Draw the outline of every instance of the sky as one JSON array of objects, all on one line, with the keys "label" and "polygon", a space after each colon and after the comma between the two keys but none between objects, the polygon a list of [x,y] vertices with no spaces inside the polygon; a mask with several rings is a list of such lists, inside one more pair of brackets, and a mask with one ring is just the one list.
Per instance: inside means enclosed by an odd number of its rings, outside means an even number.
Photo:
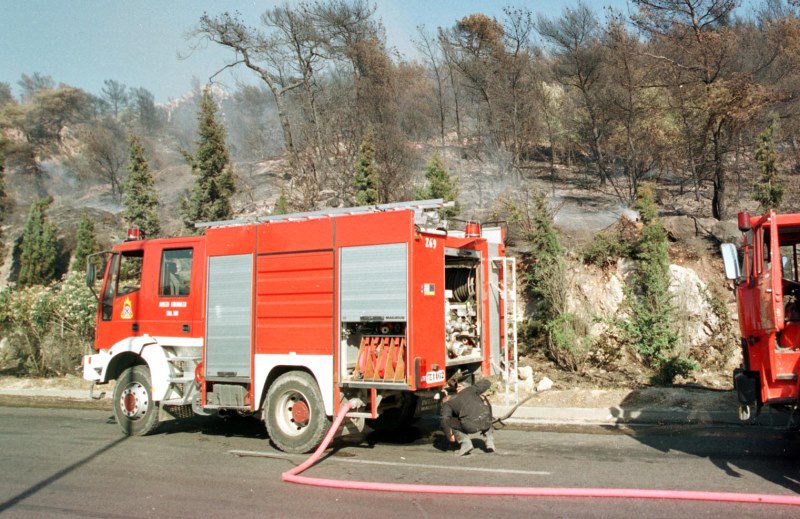
[{"label": "sky", "polygon": [[[70,1],[60,0],[0,0],[0,82],[9,82],[18,94],[16,83],[21,74],[38,72],[52,76],[57,83],[63,82],[98,94],[105,79],[114,79],[130,86],[143,86],[153,92],[158,102],[166,102],[190,91],[193,77],[203,82],[232,58],[231,51],[209,43],[202,43],[186,38],[203,13],[215,14],[225,11],[239,11],[247,24],[258,25],[261,12],[284,1],[141,0],[122,2],[91,0]],[[469,0],[377,0],[377,14],[384,22],[389,46],[406,56],[417,57],[412,41],[418,24],[433,29],[439,26],[447,27],[465,15],[480,12],[501,18],[503,6],[527,7],[535,14],[556,15],[566,6],[574,6],[577,0],[537,0],[500,2]],[[224,86],[234,88],[238,82],[255,82],[250,70],[238,68],[223,73],[218,79]],[[605,0],[601,2],[587,2],[600,12],[607,5],[626,13],[631,9],[627,0]]]}]

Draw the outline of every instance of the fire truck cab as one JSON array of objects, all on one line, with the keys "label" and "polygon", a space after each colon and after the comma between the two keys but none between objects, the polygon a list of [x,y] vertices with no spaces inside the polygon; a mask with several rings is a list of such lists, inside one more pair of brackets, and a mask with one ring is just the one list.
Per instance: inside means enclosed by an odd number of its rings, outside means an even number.
[{"label": "fire truck cab", "polygon": [[[473,222],[463,231],[446,231],[435,213],[445,203],[433,200],[203,224],[204,236],[127,241],[106,252],[98,304],[94,354],[83,357],[84,378],[100,385],[116,379],[113,402],[116,419],[125,434],[145,435],[155,429],[162,409],[180,417],[223,410],[254,414],[264,419],[271,441],[283,451],[307,452],[319,444],[344,398],[354,404],[347,430],[361,429],[365,425],[390,427],[412,419],[420,397],[432,397],[458,369],[465,377],[500,374],[511,384],[516,380],[516,300],[514,259],[505,257],[504,227],[483,227]],[[92,266],[86,279],[93,282]]]},{"label": "fire truck cab", "polygon": [[743,234],[742,264],[733,244],[722,244],[722,250],[727,278],[735,281],[743,360],[743,366],[734,372],[734,383],[740,403],[740,419],[748,420],[753,412],[757,414],[764,405],[792,412],[798,408],[800,361],[800,273],[798,269],[798,245],[800,241],[800,214],[780,214],[771,211],[756,218],[745,212],[738,214],[739,229]]}]

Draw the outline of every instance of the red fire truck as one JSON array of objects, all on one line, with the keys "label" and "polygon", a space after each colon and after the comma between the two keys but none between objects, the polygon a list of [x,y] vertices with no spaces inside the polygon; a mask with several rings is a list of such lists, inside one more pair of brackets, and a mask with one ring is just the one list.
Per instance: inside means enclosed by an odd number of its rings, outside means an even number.
[{"label": "red fire truck", "polygon": [[780,214],[770,211],[762,216],[753,217],[747,212],[738,213],[738,226],[743,235],[743,264],[740,264],[735,245],[728,243],[722,245],[726,277],[735,281],[743,358],[743,366],[734,372],[734,383],[740,403],[739,419],[746,420],[766,405],[781,410],[796,412],[798,408],[800,361],[800,283],[798,265],[798,245],[800,241],[800,214]]},{"label": "red fire truck", "polygon": [[[440,199],[201,224],[203,236],[142,240],[133,235],[104,255],[95,340],[96,353],[83,358],[84,378],[100,385],[116,379],[112,402],[117,421],[125,434],[144,435],[155,429],[162,409],[180,416],[225,410],[261,416],[274,445],[287,452],[306,452],[316,447],[329,427],[331,418],[345,398],[354,404],[347,430],[394,425],[412,419],[419,397],[431,397],[459,368],[466,376],[500,374],[511,384],[516,380],[516,312],[515,261],[505,256],[504,228],[469,223],[463,231],[448,230],[436,211],[446,205]],[[95,282],[95,269],[90,263],[86,281]]]}]

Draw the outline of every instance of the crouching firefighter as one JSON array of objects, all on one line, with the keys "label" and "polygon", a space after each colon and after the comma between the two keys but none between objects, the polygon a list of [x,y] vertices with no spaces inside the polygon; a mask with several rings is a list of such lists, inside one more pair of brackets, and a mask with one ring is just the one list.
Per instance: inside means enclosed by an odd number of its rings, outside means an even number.
[{"label": "crouching firefighter", "polygon": [[474,448],[470,438],[471,434],[480,433],[484,438],[487,452],[495,452],[492,424],[493,420],[491,406],[480,396],[492,386],[488,379],[482,379],[473,385],[466,387],[459,384],[444,389],[444,399],[441,409],[441,425],[446,438],[451,442],[459,441],[460,447],[457,455],[462,456],[467,454]]}]

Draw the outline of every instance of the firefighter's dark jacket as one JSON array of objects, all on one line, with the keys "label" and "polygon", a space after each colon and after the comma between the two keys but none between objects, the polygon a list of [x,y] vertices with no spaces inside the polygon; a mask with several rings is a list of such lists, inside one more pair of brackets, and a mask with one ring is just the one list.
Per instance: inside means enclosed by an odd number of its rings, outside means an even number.
[{"label": "firefighter's dark jacket", "polygon": [[487,379],[482,379],[475,384],[466,388],[449,399],[441,406],[441,418],[442,428],[446,436],[450,437],[454,423],[454,417],[464,427],[456,427],[468,433],[488,430],[491,425],[491,409],[480,396],[491,387],[491,382]]}]

